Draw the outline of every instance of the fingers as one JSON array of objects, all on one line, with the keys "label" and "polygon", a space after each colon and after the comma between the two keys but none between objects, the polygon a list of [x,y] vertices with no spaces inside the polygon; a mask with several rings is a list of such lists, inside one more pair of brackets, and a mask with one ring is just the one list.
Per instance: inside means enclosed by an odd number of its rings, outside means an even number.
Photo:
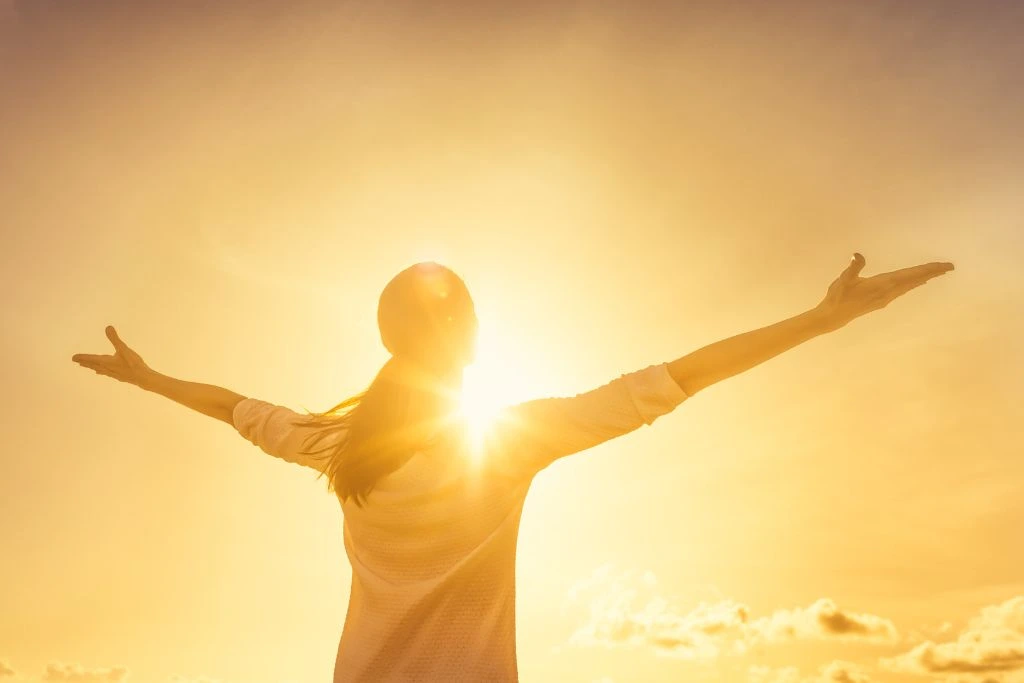
[{"label": "fingers", "polygon": [[893,284],[900,286],[914,282],[924,282],[934,277],[941,275],[954,269],[954,265],[949,262],[932,262],[889,272],[884,274],[891,280]]},{"label": "fingers", "polygon": [[850,263],[847,267],[841,274],[840,278],[844,281],[851,281],[857,278],[866,263],[866,260],[863,255],[858,252],[855,252]]},{"label": "fingers", "polygon": [[924,285],[928,281],[924,280],[917,280],[892,287],[886,294],[884,297],[887,303],[907,293],[913,289]]},{"label": "fingers", "polygon": [[98,374],[111,377],[120,380],[121,378],[117,372],[109,365],[101,361],[85,360],[78,360],[79,364],[83,367],[91,370]]},{"label": "fingers", "polygon": [[883,302],[883,307],[897,298],[918,287],[925,285],[929,280],[953,269],[952,264],[938,263],[919,266],[904,270],[916,272],[903,275],[901,280],[889,283],[878,300]]},{"label": "fingers", "polygon": [[116,350],[120,352],[123,352],[127,350],[127,346],[120,338],[112,325],[108,325],[105,329],[106,336],[111,342]]},{"label": "fingers", "polygon": [[104,361],[101,359],[88,359],[77,361],[79,365],[86,368],[95,370],[100,369],[109,370],[113,367],[108,361]]},{"label": "fingers", "polygon": [[109,355],[87,354],[76,354],[72,356],[72,361],[82,364],[88,363],[92,364],[109,362],[113,360],[113,356]]},{"label": "fingers", "polygon": [[953,264],[948,262],[934,262],[926,264],[908,269],[908,279],[919,280],[917,279],[927,280],[937,276],[941,275],[954,269]]},{"label": "fingers", "polygon": [[119,379],[113,372],[105,368],[101,367],[94,367],[92,368],[88,368],[93,370],[97,374],[114,378]]}]

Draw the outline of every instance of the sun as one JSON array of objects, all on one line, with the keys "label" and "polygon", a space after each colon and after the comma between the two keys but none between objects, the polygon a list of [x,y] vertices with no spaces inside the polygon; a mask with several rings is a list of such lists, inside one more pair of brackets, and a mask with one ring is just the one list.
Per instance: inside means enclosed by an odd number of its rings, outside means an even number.
[{"label": "sun", "polygon": [[489,333],[482,327],[478,338],[476,359],[474,363],[466,367],[463,377],[463,385],[459,413],[468,424],[474,443],[480,444],[504,408],[524,400],[529,396],[530,384],[526,373],[516,366],[505,347],[509,340]]},{"label": "sun", "polygon": [[462,394],[460,400],[460,415],[467,421],[474,444],[480,444],[498,417],[502,409],[511,403],[504,391],[511,379],[500,366],[478,360],[472,365],[467,367],[464,374]]},{"label": "sun", "polygon": [[482,439],[493,424],[502,408],[509,404],[502,400],[500,388],[503,382],[494,367],[476,363],[466,368],[460,402],[460,413],[469,425],[474,441]]}]

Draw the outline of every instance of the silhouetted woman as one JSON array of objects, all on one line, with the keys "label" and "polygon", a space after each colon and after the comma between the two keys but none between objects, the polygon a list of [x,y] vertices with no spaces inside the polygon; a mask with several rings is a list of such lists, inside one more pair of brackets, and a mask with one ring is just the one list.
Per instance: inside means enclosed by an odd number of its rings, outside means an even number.
[{"label": "silhouetted woman", "polygon": [[322,413],[306,414],[215,386],[178,380],[152,371],[109,325],[105,331],[116,352],[112,355],[75,354],[72,359],[88,369],[157,393],[234,426],[240,434],[267,453],[322,472],[339,499],[344,514],[344,544],[352,569],[351,597],[335,664],[334,682],[427,681],[516,681],[515,590],[515,552],[522,507],[534,475],[554,461],[647,425],[705,387],[750,368],[822,333],[837,330],[861,315],[883,307],[902,294],[953,268],[953,264],[935,262],[866,278],[859,277],[865,259],[857,253],[817,306],[784,321],[711,344],[676,360],[625,374],[596,389],[570,397],[533,400],[506,409],[477,454],[456,409],[464,368],[473,360],[477,320],[467,287],[450,269],[424,262],[404,270],[388,283],[379,299],[378,322],[383,342],[391,356],[365,391]]}]

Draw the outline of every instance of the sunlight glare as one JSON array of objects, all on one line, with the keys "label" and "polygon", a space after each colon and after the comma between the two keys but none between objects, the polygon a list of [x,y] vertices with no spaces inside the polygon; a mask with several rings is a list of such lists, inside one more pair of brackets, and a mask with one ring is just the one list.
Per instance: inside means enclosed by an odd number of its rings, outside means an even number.
[{"label": "sunlight glare", "polygon": [[505,350],[505,345],[509,340],[493,334],[491,329],[481,325],[478,339],[476,361],[465,369],[460,407],[461,414],[468,423],[475,453],[479,453],[483,438],[494,423],[503,408],[526,399],[529,388],[528,378],[516,368],[514,361]]}]

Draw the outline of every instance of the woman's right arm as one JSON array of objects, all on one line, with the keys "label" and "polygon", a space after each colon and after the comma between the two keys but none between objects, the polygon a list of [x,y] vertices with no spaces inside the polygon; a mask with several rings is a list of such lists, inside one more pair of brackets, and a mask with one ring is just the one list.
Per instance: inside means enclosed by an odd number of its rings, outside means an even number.
[{"label": "woman's right arm", "polygon": [[486,460],[499,471],[514,477],[531,476],[557,459],[585,450],[654,422],[657,418],[673,410],[689,396],[671,376],[668,364],[662,363],[623,375],[597,388],[573,396],[535,399],[512,406],[500,414],[485,441]]},{"label": "woman's right arm", "polygon": [[813,308],[782,321],[710,344],[670,363],[668,368],[676,382],[691,396],[706,387],[750,369],[800,344],[820,335],[838,330],[856,318],[885,307],[897,298],[933,278],[953,270],[953,264],[948,262],[933,262],[864,278],[858,276],[866,262],[861,253],[855,253],[850,263],[830,285],[824,298]]},{"label": "woman's right arm", "polygon": [[571,397],[542,399],[526,402],[507,409],[496,424],[489,443],[489,455],[507,472],[523,475],[535,473],[558,458],[578,452],[634,430],[671,411],[684,400],[710,385],[749,369],[819,335],[839,329],[857,317],[886,306],[901,295],[952,269],[953,263],[935,262],[865,278],[858,277],[866,261],[858,252],[848,266],[830,286],[823,300],[812,309],[777,323],[713,343],[670,362],[625,375],[591,391]]}]

